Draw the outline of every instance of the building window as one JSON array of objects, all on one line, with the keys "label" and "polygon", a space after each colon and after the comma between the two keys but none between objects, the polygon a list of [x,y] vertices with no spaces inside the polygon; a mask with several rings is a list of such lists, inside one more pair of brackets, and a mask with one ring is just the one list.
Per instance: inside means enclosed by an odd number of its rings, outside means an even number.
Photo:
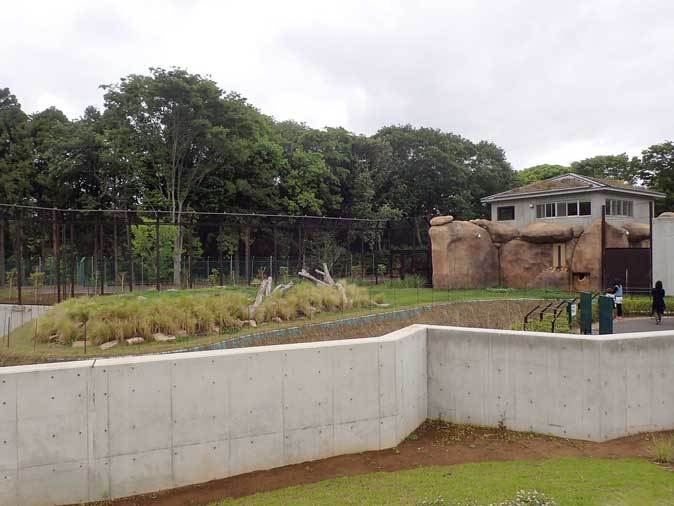
[{"label": "building window", "polygon": [[620,216],[633,217],[633,201],[628,200],[610,199],[606,199],[606,216]]},{"label": "building window", "polygon": [[503,207],[497,207],[497,221],[507,221],[515,219],[515,206],[505,206]]},{"label": "building window", "polygon": [[571,202],[560,202],[541,204],[536,204],[536,218],[549,218],[573,216],[586,216],[591,215],[591,202],[569,201]]}]

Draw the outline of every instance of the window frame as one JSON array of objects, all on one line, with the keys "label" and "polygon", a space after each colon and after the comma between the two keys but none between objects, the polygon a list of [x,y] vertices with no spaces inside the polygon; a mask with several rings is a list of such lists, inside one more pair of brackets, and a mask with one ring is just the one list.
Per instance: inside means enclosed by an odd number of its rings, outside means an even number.
[{"label": "window frame", "polygon": [[633,218],[634,216],[634,200],[609,198],[605,199],[606,216],[614,217]]},{"label": "window frame", "polygon": [[[566,200],[562,201],[546,202],[535,204],[536,219],[546,219],[569,218],[578,218],[592,215],[592,204],[591,200]],[[580,213],[581,204],[587,204],[589,207],[589,214],[583,214]],[[565,206],[565,214],[561,215],[557,212],[559,208],[558,206]],[[575,205],[575,214],[569,214],[569,205]],[[548,210],[551,209],[554,211],[554,215],[548,215]]]},{"label": "window frame", "polygon": [[[496,217],[496,221],[514,221],[515,219],[515,207],[516,206],[513,205],[509,206],[498,206],[497,208]],[[512,211],[512,218],[501,218],[501,210],[503,209],[511,209]]]}]

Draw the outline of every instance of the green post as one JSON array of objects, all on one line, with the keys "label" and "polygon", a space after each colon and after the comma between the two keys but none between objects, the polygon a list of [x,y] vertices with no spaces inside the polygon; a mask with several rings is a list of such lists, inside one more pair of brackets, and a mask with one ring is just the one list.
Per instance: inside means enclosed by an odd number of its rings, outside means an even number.
[{"label": "green post", "polygon": [[613,321],[614,299],[610,297],[601,295],[599,298],[599,335],[613,334]]},{"label": "green post", "polygon": [[580,297],[580,328],[581,334],[585,334],[587,335],[592,333],[592,294],[589,292],[581,292]]}]

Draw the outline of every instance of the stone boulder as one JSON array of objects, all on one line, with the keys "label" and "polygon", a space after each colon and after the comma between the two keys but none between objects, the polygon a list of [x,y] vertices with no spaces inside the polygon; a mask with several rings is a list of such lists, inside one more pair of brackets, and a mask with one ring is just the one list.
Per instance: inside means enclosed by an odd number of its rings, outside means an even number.
[{"label": "stone boulder", "polygon": [[440,226],[432,226],[429,231],[431,242],[433,269],[433,286],[437,288],[472,288],[493,286],[498,283],[498,259],[497,250],[488,232],[473,223],[462,221],[452,221]]},{"label": "stone boulder", "polygon": [[650,225],[646,223],[631,222],[627,222],[622,225],[622,227],[627,233],[627,239],[630,244],[635,243],[639,243],[645,240],[650,239]]},{"label": "stone boulder", "polygon": [[[573,251],[573,257],[571,265],[573,276],[573,290],[601,290],[601,246],[601,218],[587,227],[579,239]],[[627,236],[624,231],[606,223],[606,246],[610,248],[625,248],[629,247]]]},{"label": "stone boulder", "polygon": [[674,218],[674,212],[663,212],[657,217],[660,218]]},{"label": "stone boulder", "polygon": [[501,285],[516,288],[569,288],[569,274],[566,268],[557,269],[553,267],[554,249],[553,244],[541,244],[528,242],[521,239],[516,239],[503,245],[500,250]]},{"label": "stone boulder", "polygon": [[450,223],[454,220],[453,216],[449,215],[447,216],[437,216],[431,219],[430,221],[430,225],[433,226],[441,226]]},{"label": "stone boulder", "polygon": [[533,243],[557,243],[569,241],[574,237],[574,232],[573,227],[559,224],[540,222],[528,224],[521,232],[520,237],[524,240]]},{"label": "stone boulder", "polygon": [[477,219],[475,220],[471,220],[472,223],[486,230],[490,234],[491,238],[494,243],[506,243],[518,237],[519,236],[519,232],[516,227],[508,224],[496,222],[484,219]]}]

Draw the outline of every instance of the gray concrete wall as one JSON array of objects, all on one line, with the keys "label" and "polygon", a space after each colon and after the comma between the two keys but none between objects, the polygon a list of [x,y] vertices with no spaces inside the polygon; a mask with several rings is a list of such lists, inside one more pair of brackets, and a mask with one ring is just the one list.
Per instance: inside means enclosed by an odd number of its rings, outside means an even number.
[{"label": "gray concrete wall", "polygon": [[650,430],[674,429],[674,331],[587,337],[570,335],[415,325],[378,338],[94,360],[65,363],[0,368],[0,504],[49,505],[121,497],[342,454],[394,447],[429,416],[453,422],[505,427],[597,441]]},{"label": "gray concrete wall", "polygon": [[674,217],[662,217],[653,219],[653,281],[661,280],[668,294],[674,294]]},{"label": "gray concrete wall", "polygon": [[426,328],[415,326],[378,338],[177,354],[0,368],[0,504],[35,505],[62,504],[126,496],[342,454],[394,447],[427,417]]},{"label": "gray concrete wall", "polygon": [[6,336],[8,332],[17,329],[37,316],[41,315],[51,309],[51,306],[27,305],[18,305],[0,304],[0,336]]},{"label": "gray concrete wall", "polygon": [[508,428],[595,441],[600,441],[646,431],[674,429],[674,331],[589,337],[556,334],[442,327],[429,327],[427,335],[429,416],[452,422],[496,426],[502,423]]}]

